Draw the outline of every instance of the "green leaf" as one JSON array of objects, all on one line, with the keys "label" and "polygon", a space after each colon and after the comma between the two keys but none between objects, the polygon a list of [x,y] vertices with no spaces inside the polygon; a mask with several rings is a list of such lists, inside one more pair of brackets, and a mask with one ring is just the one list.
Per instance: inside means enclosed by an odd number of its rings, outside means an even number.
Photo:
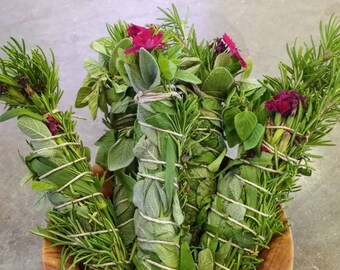
[{"label": "green leaf", "polygon": [[202,82],[197,76],[192,73],[185,70],[177,70],[175,77],[177,79],[182,81],[191,83],[196,84],[201,84]]},{"label": "green leaf", "polygon": [[241,77],[242,80],[249,78],[250,75],[252,71],[253,65],[253,61],[252,63],[251,59],[247,59],[246,62],[247,66],[245,70],[242,72]]},{"label": "green leaf", "polygon": [[247,111],[246,111],[238,113],[235,117],[234,122],[235,124],[235,128],[241,140],[244,141],[248,138],[254,129],[257,123],[257,119],[255,114],[253,112]]},{"label": "green leaf", "polygon": [[84,60],[84,67],[87,71],[88,72],[90,77],[92,78],[96,78],[101,76],[107,73],[107,72],[106,68],[101,65],[96,61],[92,59],[88,58]]},{"label": "green leaf", "polygon": [[124,64],[125,69],[128,75],[130,82],[136,93],[137,93],[142,90],[143,91],[145,91],[149,90],[149,89],[148,85],[144,82],[139,72],[133,68],[131,68],[128,64]]},{"label": "green leaf", "polygon": [[95,145],[98,146],[102,146],[104,147],[111,146],[116,142],[115,135],[115,131],[112,129],[111,129],[108,131],[96,141]]},{"label": "green leaf", "polygon": [[44,181],[33,181],[32,184],[32,190],[37,191],[50,190],[58,188],[58,186],[52,182],[46,180]]},{"label": "green leaf", "polygon": [[206,200],[206,198],[210,198],[215,194],[216,188],[215,182],[210,179],[205,179],[199,183],[197,190],[197,197],[196,201],[199,208],[203,207],[204,203]]},{"label": "green leaf", "polygon": [[32,179],[34,175],[33,174],[31,171],[28,171],[24,176],[20,182],[20,186],[22,186]]},{"label": "green leaf", "polygon": [[42,121],[45,121],[45,118],[38,114],[31,112],[31,111],[24,108],[15,108],[7,111],[0,116],[0,122],[3,122],[10,119],[15,117],[26,116],[30,117],[30,118]]},{"label": "green leaf", "polygon": [[117,102],[113,102],[111,105],[110,113],[118,114],[123,113],[125,113],[129,105],[132,100],[132,98],[128,96],[126,96],[121,100]]},{"label": "green leaf", "polygon": [[233,200],[237,200],[236,201],[240,199],[242,190],[242,184],[239,179],[235,176],[231,178],[229,183],[228,184],[228,188],[232,196],[231,196]]},{"label": "green leaf", "polygon": [[132,202],[133,196],[133,190],[135,183],[136,185],[136,180],[130,176],[126,174],[121,170],[119,170],[115,172],[115,173],[118,178],[118,179],[123,186],[124,186],[128,196],[130,202]]},{"label": "green leaf", "polygon": [[226,98],[227,95],[234,81],[233,77],[229,71],[226,68],[222,67],[218,67],[214,69],[213,69],[207,77],[202,86],[202,91],[207,94],[216,97],[222,98]]},{"label": "green leaf", "polygon": [[180,252],[180,268],[178,269],[185,270],[191,270],[195,269],[195,265],[191,252],[188,242],[182,242]]},{"label": "green leaf", "polygon": [[172,46],[167,50],[169,59],[173,58],[177,58],[178,55],[183,47],[183,45],[182,44],[179,44]]},{"label": "green leaf", "polygon": [[18,127],[24,134],[32,139],[37,139],[49,137],[51,136],[51,133],[47,127],[44,123],[40,121],[27,116],[23,116],[18,119],[17,123]]},{"label": "green leaf", "polygon": [[92,90],[92,88],[90,87],[82,86],[78,91],[75,103],[75,107],[77,108],[81,108],[85,107],[88,103],[88,101],[84,99],[86,99],[88,97]]},{"label": "green leaf", "polygon": [[162,113],[158,113],[154,115],[150,117],[149,116],[146,120],[146,124],[147,123],[153,126],[164,129],[173,131],[173,126],[171,122],[168,118],[168,116]]},{"label": "green leaf", "polygon": [[134,143],[132,139],[127,138],[123,137],[123,138],[119,139],[110,149],[108,153],[108,169],[111,171],[115,171],[126,167],[131,164],[134,159],[133,149],[134,145]]},{"label": "green leaf", "polygon": [[173,116],[174,115],[176,115],[176,112],[171,102],[166,100],[164,101],[157,101],[150,103],[151,106],[154,111],[158,113],[162,113]]},{"label": "green leaf", "polygon": [[131,47],[132,46],[132,42],[130,38],[124,38],[118,42],[113,51],[109,61],[109,73],[113,75],[117,73],[116,63],[119,53],[118,54],[119,49],[123,49],[124,50]]},{"label": "green leaf", "polygon": [[225,157],[226,153],[226,149],[224,149],[220,155],[210,164],[208,165],[208,169],[212,172],[217,172],[222,162]]},{"label": "green leaf", "polygon": [[257,123],[254,129],[251,134],[244,142],[244,150],[246,151],[255,147],[256,147],[261,140],[264,134],[265,130],[264,126],[260,125],[262,124]]},{"label": "green leaf", "polygon": [[219,54],[218,54],[215,60],[214,65],[214,69],[218,67],[224,67],[226,68],[227,66],[232,64],[232,60],[230,55],[226,53],[221,53]]},{"label": "green leaf", "polygon": [[162,57],[158,59],[158,63],[160,68],[160,70],[163,75],[167,80],[171,80],[175,77],[177,69],[177,65],[172,62],[172,61],[167,59],[163,57]]},{"label": "green leaf", "polygon": [[229,203],[226,208],[228,215],[232,218],[236,220],[241,221],[243,220],[246,212],[246,209],[241,205],[230,203]]},{"label": "green leaf", "polygon": [[214,269],[214,265],[213,256],[210,250],[208,249],[204,249],[198,253],[198,269],[201,270],[212,270]]},{"label": "green leaf", "polygon": [[168,205],[172,205],[174,189],[174,183],[176,183],[177,179],[176,168],[175,163],[176,165],[176,146],[174,142],[170,136],[168,136],[167,143],[166,161],[165,182],[165,189],[168,202]]},{"label": "green leaf", "polygon": [[90,47],[97,52],[102,54],[107,55],[106,45],[111,41],[110,38],[106,37],[103,37],[91,43]]},{"label": "green leaf", "polygon": [[223,114],[225,126],[226,130],[230,131],[235,129],[235,126],[234,119],[237,114],[241,112],[241,110],[239,108],[235,107],[231,107],[227,109],[226,109]]},{"label": "green leaf", "polygon": [[100,90],[95,90],[88,96],[89,98],[89,107],[91,115],[94,118],[92,119],[96,119],[97,115],[98,107],[99,91]]},{"label": "green leaf", "polygon": [[9,76],[2,74],[0,74],[0,82],[2,82],[6,84],[7,85],[15,87],[19,87],[18,82],[14,80]]},{"label": "green leaf", "polygon": [[153,88],[159,85],[160,83],[160,71],[156,61],[154,58],[148,51],[143,48],[141,48],[139,52],[139,62],[141,74],[142,78],[146,85],[148,89],[148,90]]}]

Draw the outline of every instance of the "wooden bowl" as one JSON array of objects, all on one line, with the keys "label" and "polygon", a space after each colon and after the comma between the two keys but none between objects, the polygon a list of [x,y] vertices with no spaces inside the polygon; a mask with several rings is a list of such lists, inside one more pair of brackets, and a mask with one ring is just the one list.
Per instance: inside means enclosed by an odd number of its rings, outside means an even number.
[{"label": "wooden bowl", "polygon": [[[293,270],[293,260],[294,256],[293,245],[293,240],[291,230],[290,228],[281,235],[275,235],[269,244],[270,249],[260,251],[260,256],[265,260],[258,266],[257,270]],[[50,241],[43,239],[42,256],[42,265],[43,270],[61,270],[61,248],[53,246]],[[94,165],[92,170],[95,174],[102,175],[105,171],[99,165]],[[71,261],[67,261],[67,267],[71,266]],[[79,267],[77,267],[72,270],[79,270]],[[283,215],[283,219],[285,219],[284,214]]]}]

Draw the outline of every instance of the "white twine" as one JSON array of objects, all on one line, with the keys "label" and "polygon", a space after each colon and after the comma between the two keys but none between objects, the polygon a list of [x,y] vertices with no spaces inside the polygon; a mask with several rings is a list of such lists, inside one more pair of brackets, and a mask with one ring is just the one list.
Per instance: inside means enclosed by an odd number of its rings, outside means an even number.
[{"label": "white twine", "polygon": [[200,118],[199,116],[199,119],[208,120],[213,120],[221,122],[223,122],[223,120],[219,118],[205,116],[201,116]]},{"label": "white twine", "polygon": [[102,193],[98,192],[81,198],[79,198],[75,200],[70,201],[54,207],[54,209],[59,209],[71,204],[80,202],[96,196],[103,195]]},{"label": "white twine", "polygon": [[198,128],[195,130],[202,131],[211,131],[216,133],[220,135],[221,137],[222,135],[223,134],[219,131],[215,129],[211,128]]},{"label": "white twine", "polygon": [[217,192],[216,195],[225,200],[234,204],[236,204],[242,206],[248,210],[249,210],[265,217],[270,217],[270,215],[264,213],[253,208],[241,203],[224,196],[224,195],[220,194],[222,193]]},{"label": "white twine", "polygon": [[253,230],[247,226],[234,219],[229,216],[227,216],[215,209],[214,208],[210,208],[212,212],[221,217],[239,226],[253,234],[255,237],[259,237],[261,240],[265,241],[265,239],[264,237],[259,235]]},{"label": "white twine", "polygon": [[178,92],[162,93],[158,93],[147,91],[149,92],[143,91],[141,91],[137,93],[134,99],[135,101],[135,103],[139,104],[149,102],[165,100],[170,98],[173,97],[181,98],[180,94],[176,93]]},{"label": "white twine", "polygon": [[128,201],[128,198],[124,199],[123,199],[117,202],[117,204],[116,202],[114,206],[116,207],[117,206],[123,203]]},{"label": "white twine", "polygon": [[75,134],[75,132],[70,132],[68,133],[64,133],[48,137],[40,138],[30,139],[30,141],[45,141],[58,138],[68,135]]},{"label": "white twine", "polygon": [[96,235],[100,234],[107,233],[115,231],[118,232],[118,229],[113,229],[115,230],[110,229],[108,230],[103,230],[91,232],[86,232],[78,234],[68,235],[68,237],[75,238],[85,236]]},{"label": "white twine", "polygon": [[215,261],[215,265],[216,265],[221,268],[225,270],[230,270],[230,269],[216,262]]},{"label": "white twine", "polygon": [[294,129],[284,126],[273,126],[269,125],[267,126],[266,127],[266,128],[271,129],[283,129],[291,132],[294,133],[296,132],[297,135],[302,136],[304,135],[300,133],[295,131]]},{"label": "white twine", "polygon": [[137,239],[139,242],[153,244],[159,244],[171,246],[175,246],[179,248],[180,248],[179,244],[174,242],[167,241],[161,240],[153,240],[140,238],[138,237]]},{"label": "white twine", "polygon": [[240,159],[240,160],[248,165],[251,165],[252,166],[263,170],[266,171],[279,174],[283,174],[281,172],[268,168],[258,165],[253,164],[246,160],[242,159]]},{"label": "white twine", "polygon": [[83,172],[72,179],[63,186],[56,191],[59,192],[60,192],[70,185],[74,183],[76,181],[82,177],[86,175],[90,175],[93,173],[91,172]]},{"label": "white twine", "polygon": [[145,219],[152,222],[159,224],[169,225],[178,226],[175,222],[171,221],[161,220],[153,218],[143,214],[139,209],[138,213]]},{"label": "white twine", "polygon": [[140,122],[138,123],[142,126],[146,127],[162,132],[171,134],[178,137],[183,137],[183,135],[179,133],[172,131],[156,127],[143,122],[138,121]]},{"label": "white twine", "polygon": [[[148,159],[140,158],[139,160],[142,162],[148,163],[152,163],[162,165],[166,165],[166,162],[165,161],[157,160]],[[175,163],[175,166],[179,168],[183,168],[183,166],[181,164]]]},{"label": "white twine", "polygon": [[86,157],[81,157],[83,158],[80,158],[76,160],[60,166],[54,169],[39,177],[39,180],[43,179],[52,174],[67,167],[71,166],[76,163],[87,159]]},{"label": "white twine", "polygon": [[175,268],[171,268],[158,263],[148,259],[145,260],[145,261],[150,264],[158,267],[165,270],[178,270]]},{"label": "white twine", "polygon": [[199,209],[192,205],[188,203],[186,203],[184,204],[190,208],[194,209],[195,211],[199,212]]},{"label": "white twine", "polygon": [[112,262],[100,264],[86,264],[85,262],[85,265],[93,267],[99,267],[114,266],[125,264],[131,264],[131,261],[119,261],[115,262]]},{"label": "white twine", "polygon": [[87,120],[87,118],[86,117],[74,114],[70,115],[74,118],[82,120]]},{"label": "white twine", "polygon": [[271,192],[264,188],[248,180],[247,180],[236,174],[233,175],[240,180],[240,181],[252,186],[266,193],[271,195]]},{"label": "white twine", "polygon": [[66,143],[60,144],[53,146],[42,148],[32,152],[33,153],[38,153],[42,151],[55,149],[60,148],[65,146],[74,145],[81,145],[80,143],[72,142],[68,142]]},{"label": "white twine", "polygon": [[117,228],[122,228],[123,227],[134,220],[134,218],[132,218],[118,225]]},{"label": "white twine", "polygon": [[[150,179],[159,181],[163,183],[165,182],[165,179],[152,175],[151,175],[140,173],[137,174],[145,178],[149,178]],[[174,186],[177,190],[179,187],[177,183],[174,183]]]},{"label": "white twine", "polygon": [[272,153],[277,153],[279,157],[285,161],[290,161],[297,164],[300,162],[298,160],[288,156],[281,152],[276,150],[276,149],[267,142],[265,141],[263,141],[263,144],[266,148],[268,150]]},{"label": "white twine", "polygon": [[[234,247],[239,249],[242,250],[243,250],[250,253],[254,254],[256,253],[252,250],[246,248],[242,248],[242,247],[234,243],[232,243],[229,239],[229,241],[219,237],[218,236],[217,240],[223,243],[227,243]],[[213,238],[214,238],[217,236],[212,233],[208,231],[206,231],[207,235]]]}]

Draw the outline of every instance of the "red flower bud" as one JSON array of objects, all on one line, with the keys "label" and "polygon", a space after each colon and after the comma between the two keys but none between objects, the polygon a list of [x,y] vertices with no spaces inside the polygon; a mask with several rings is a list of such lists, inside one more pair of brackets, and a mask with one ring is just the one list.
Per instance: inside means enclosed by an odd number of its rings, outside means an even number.
[{"label": "red flower bud", "polygon": [[288,91],[282,90],[278,94],[273,97],[273,100],[266,101],[265,106],[267,111],[278,112],[283,116],[295,115],[296,112],[298,108],[298,107],[300,100],[304,109],[306,106],[306,101],[307,97],[300,95],[297,91],[293,90]]}]

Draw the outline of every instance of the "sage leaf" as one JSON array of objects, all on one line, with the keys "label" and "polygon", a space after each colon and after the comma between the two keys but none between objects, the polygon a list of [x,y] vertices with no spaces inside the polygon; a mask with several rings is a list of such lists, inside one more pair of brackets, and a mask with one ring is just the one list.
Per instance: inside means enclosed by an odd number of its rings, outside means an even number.
[{"label": "sage leaf", "polygon": [[146,85],[148,89],[152,89],[160,84],[160,71],[156,61],[152,55],[146,50],[142,47],[139,52],[139,62],[141,74],[142,78]]},{"label": "sage leaf", "polygon": [[235,126],[237,133],[242,141],[245,141],[250,135],[256,126],[257,122],[257,120],[256,115],[252,112],[248,111],[244,111],[242,112],[241,112],[236,115],[234,120]]},{"label": "sage leaf", "polygon": [[148,86],[143,80],[139,72],[133,68],[132,68],[127,64],[125,62],[124,66],[129,78],[130,82],[136,93],[137,93],[140,91],[146,91],[148,90]]},{"label": "sage leaf", "polygon": [[132,42],[130,38],[125,38],[121,40],[120,40],[114,48],[109,61],[109,73],[113,75],[117,73],[116,62],[117,59],[119,54],[118,55],[118,51],[119,49],[123,49],[123,50],[131,47],[132,46]]},{"label": "sage leaf", "polygon": [[227,206],[226,210],[229,216],[236,220],[241,221],[243,220],[246,212],[246,210],[242,205],[230,203]]},{"label": "sage leaf", "polygon": [[134,159],[133,148],[134,147],[134,143],[132,139],[127,138],[123,137],[123,138],[119,139],[110,149],[108,153],[108,169],[111,171],[115,171],[126,167],[131,164]]},{"label": "sage leaf", "polygon": [[214,263],[213,256],[210,250],[211,249],[204,249],[198,253],[198,269],[201,270],[213,270],[214,268]]},{"label": "sage leaf", "polygon": [[40,121],[27,116],[23,116],[18,119],[17,124],[18,128],[22,131],[21,132],[32,139],[39,139],[49,137],[51,136],[51,133],[47,127],[44,123]]}]

